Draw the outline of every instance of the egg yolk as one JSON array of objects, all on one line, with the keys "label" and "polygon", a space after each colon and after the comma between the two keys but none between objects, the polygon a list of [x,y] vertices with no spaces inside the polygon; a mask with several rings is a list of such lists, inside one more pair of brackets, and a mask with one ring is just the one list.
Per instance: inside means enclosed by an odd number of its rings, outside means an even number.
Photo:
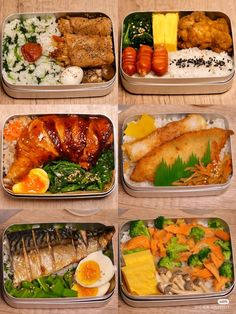
[{"label": "egg yolk", "polygon": [[49,184],[49,180],[46,172],[45,174],[43,169],[32,169],[26,177],[20,182],[14,185],[12,189],[14,193],[45,193],[48,188]]},{"label": "egg yolk", "polygon": [[83,284],[86,285],[90,285],[94,283],[100,279],[101,277],[101,273],[99,265],[97,262],[89,260],[90,261],[86,261],[81,264],[78,271],[78,281]]},{"label": "egg yolk", "polygon": [[98,292],[98,288],[87,288],[82,286],[78,284],[74,284],[72,288],[72,290],[74,290],[78,292],[78,297],[88,297],[97,296]]}]

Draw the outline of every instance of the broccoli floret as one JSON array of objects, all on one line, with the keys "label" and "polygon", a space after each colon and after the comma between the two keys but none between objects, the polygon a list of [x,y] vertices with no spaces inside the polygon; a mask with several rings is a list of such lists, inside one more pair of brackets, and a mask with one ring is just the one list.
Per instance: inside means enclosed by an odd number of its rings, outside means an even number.
[{"label": "broccoli floret", "polygon": [[189,249],[188,245],[184,244],[182,244],[178,243],[178,241],[177,237],[172,237],[168,243],[167,246],[167,254],[170,258],[174,259],[178,259],[179,257],[179,253],[187,251]]},{"label": "broccoli floret", "polygon": [[227,261],[223,263],[219,269],[219,271],[220,275],[228,278],[231,279],[233,278],[233,267],[231,263]]},{"label": "broccoli floret", "polygon": [[202,229],[198,227],[194,227],[191,229],[190,236],[191,237],[193,237],[196,242],[200,241],[204,236],[205,235],[205,231]]},{"label": "broccoli floret", "polygon": [[219,229],[224,229],[224,227],[221,220],[218,218],[212,218],[208,220],[208,225],[210,228]]},{"label": "broccoli floret", "polygon": [[198,256],[200,261],[202,261],[207,258],[208,258],[208,256],[211,251],[211,249],[206,247],[207,248],[203,248],[203,249],[199,251]]},{"label": "broccoli floret", "polygon": [[198,266],[202,266],[202,262],[200,261],[199,256],[198,254],[191,254],[193,255],[189,256],[188,261],[187,260],[188,265],[193,267]]},{"label": "broccoli floret", "polygon": [[155,227],[158,229],[162,229],[165,227],[163,226],[174,224],[174,222],[170,219],[168,219],[163,216],[160,216],[156,218],[154,222]]},{"label": "broccoli floret", "polygon": [[216,242],[215,240],[215,244],[220,246],[221,248],[226,261],[230,260],[232,252],[231,248],[231,244],[230,241],[217,240]]},{"label": "broccoli floret", "polygon": [[164,256],[166,257],[161,258],[158,264],[159,267],[163,267],[169,269],[169,270],[174,268],[175,267],[181,267],[181,262],[177,262],[173,260],[173,259],[168,256]]},{"label": "broccoli floret", "polygon": [[130,224],[130,229],[129,233],[131,237],[135,237],[137,236],[144,235],[148,237],[150,237],[149,231],[148,230],[144,222],[145,221],[139,220],[135,220],[137,221],[132,221]]},{"label": "broccoli floret", "polygon": [[230,241],[217,240],[216,242],[215,240],[215,244],[219,245],[222,249],[222,250],[227,251],[231,251],[231,246]]}]

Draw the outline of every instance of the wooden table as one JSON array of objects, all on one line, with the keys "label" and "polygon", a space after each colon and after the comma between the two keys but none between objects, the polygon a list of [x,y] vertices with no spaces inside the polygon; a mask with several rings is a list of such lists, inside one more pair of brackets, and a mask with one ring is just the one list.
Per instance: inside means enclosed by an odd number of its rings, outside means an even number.
[{"label": "wooden table", "polygon": [[[217,216],[221,217],[230,223],[232,234],[233,243],[236,244],[236,208],[235,204],[236,186],[236,179],[234,176],[231,186],[222,196],[212,197],[170,198],[135,198],[128,195],[120,185],[119,191],[119,225],[130,219],[136,219],[155,218],[159,215],[164,215],[176,217],[202,217]],[[231,129],[235,129],[236,121],[236,108],[235,104],[236,92],[236,82],[234,82],[231,90],[224,94],[218,95],[171,96],[141,95],[133,95],[126,92],[119,85],[119,104],[133,106],[128,108],[120,106],[122,111],[119,115],[119,128],[121,127],[124,120],[127,116],[137,113],[200,112],[205,113],[209,112],[222,114],[226,116],[229,121]],[[177,0],[173,1],[143,0],[125,0],[119,2],[119,26],[123,19],[131,11],[164,10],[203,10],[222,11],[229,15],[235,28],[236,12],[236,2],[233,0],[227,1],[227,4],[219,0],[211,1],[199,0]],[[179,312],[184,313],[205,314],[203,313],[212,314],[216,312],[235,313],[236,299],[236,293],[235,290],[230,298],[230,304],[222,307],[216,304],[177,307],[155,308],[151,308],[149,312],[156,313],[164,313],[173,314]],[[128,307],[120,298],[119,303],[119,313],[133,314],[143,313],[149,309],[136,308]],[[233,151],[233,155],[236,156],[236,142],[234,136],[232,137]],[[234,169],[236,165],[234,159]]]},{"label": "wooden table", "polygon": [[[36,201],[28,200],[18,200],[7,196],[1,187],[0,192],[0,230],[3,231],[4,227],[12,223],[21,223],[56,221],[72,221],[70,222],[88,221],[99,222],[107,224],[117,224],[117,214],[118,188],[109,196],[103,199],[87,200],[65,200],[61,201],[55,200],[40,200]],[[117,81],[114,88],[110,94],[104,97],[93,98],[55,99],[23,99],[19,100],[8,97],[1,87],[0,92],[0,129],[2,128],[4,121],[9,115],[29,113],[96,113],[105,114],[113,120],[116,134],[117,130],[117,112],[118,94]],[[117,9],[117,1],[101,0],[92,0],[88,1],[84,0],[60,0],[56,1],[44,0],[37,1],[31,0],[27,1],[19,0],[0,1],[0,22],[10,14],[21,12],[30,12],[79,11],[103,12],[110,16],[113,22],[113,26],[117,36],[116,24],[118,12]],[[8,314],[12,313],[23,314],[45,314],[49,313],[58,314],[66,313],[71,314],[79,311],[81,314],[90,313],[98,314],[99,313],[116,313],[118,308],[117,301],[117,287],[115,293],[105,307],[94,309],[51,309],[14,309],[9,306],[0,298],[0,313]],[[64,210],[66,209],[74,211],[83,209],[84,213],[92,208],[100,211],[96,214],[88,217],[83,217],[75,216]],[[115,245],[114,249],[116,253],[116,235],[114,241]]]}]

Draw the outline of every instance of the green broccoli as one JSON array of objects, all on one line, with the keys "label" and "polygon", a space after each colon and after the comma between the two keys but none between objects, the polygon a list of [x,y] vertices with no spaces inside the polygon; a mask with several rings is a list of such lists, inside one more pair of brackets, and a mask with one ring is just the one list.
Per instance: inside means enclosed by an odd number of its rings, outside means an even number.
[{"label": "green broccoli", "polygon": [[202,266],[202,262],[200,261],[199,256],[198,254],[191,254],[193,255],[189,256],[188,261],[187,260],[188,265],[193,267],[198,266]]},{"label": "green broccoli", "polygon": [[226,261],[230,260],[232,254],[231,245],[230,241],[217,240],[216,242],[215,240],[215,244],[220,246],[221,248]]},{"label": "green broccoli", "polygon": [[178,259],[179,257],[179,253],[183,252],[188,251],[189,247],[187,246],[189,245],[183,244],[178,243],[178,241],[177,237],[172,237],[167,244],[167,254],[170,258],[174,259]]},{"label": "green broccoli", "polygon": [[193,239],[197,242],[201,240],[204,236],[205,235],[205,231],[202,229],[198,227],[193,227],[191,230],[190,234],[188,235],[193,238],[195,238]]},{"label": "green broccoli", "polygon": [[207,258],[208,258],[208,256],[211,251],[211,249],[207,247],[205,248],[203,248],[203,249],[199,251],[198,256],[200,261],[202,261]]},{"label": "green broccoli", "polygon": [[220,275],[228,278],[231,279],[233,278],[233,267],[231,263],[227,261],[223,263],[219,269],[219,271]]},{"label": "green broccoli", "polygon": [[145,221],[139,220],[135,220],[137,221],[131,221],[130,226],[130,228],[129,233],[132,238],[137,236],[144,235],[148,237],[150,237],[149,231],[148,230],[144,222]]},{"label": "green broccoli", "polygon": [[222,220],[218,218],[212,218],[208,220],[208,225],[210,228],[219,229],[224,229],[224,227],[222,223]]},{"label": "green broccoli", "polygon": [[181,262],[177,262],[175,261],[171,258],[168,256],[164,256],[166,257],[163,257],[159,260],[158,265],[159,267],[163,267],[169,269],[169,270],[174,268],[175,267],[181,267]]},{"label": "green broccoli", "polygon": [[163,216],[160,216],[156,218],[154,222],[155,227],[158,229],[162,229],[165,227],[163,226],[174,224],[174,222],[170,219],[168,219]]}]

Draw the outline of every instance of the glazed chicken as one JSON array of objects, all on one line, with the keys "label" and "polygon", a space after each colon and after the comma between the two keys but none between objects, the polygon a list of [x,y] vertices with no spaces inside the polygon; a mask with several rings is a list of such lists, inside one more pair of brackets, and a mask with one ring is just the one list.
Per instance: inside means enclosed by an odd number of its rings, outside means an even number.
[{"label": "glazed chicken", "polygon": [[34,119],[23,129],[16,145],[15,158],[7,174],[6,179],[10,185],[18,182],[27,175],[31,169],[42,166],[50,161],[61,158],[81,165],[81,167],[88,170],[96,163],[102,151],[113,143],[113,128],[111,123],[106,117],[92,118],[86,118],[78,116],[65,116],[49,115]]},{"label": "glazed chicken", "polygon": [[67,17],[66,19],[64,18],[60,18],[58,22],[58,27],[61,33],[63,34],[70,33],[88,35],[95,35],[106,36],[111,34],[112,28],[111,20],[109,18],[105,17],[101,17],[89,19],[90,18],[80,17]]},{"label": "glazed chicken", "polygon": [[232,40],[229,27],[225,19],[224,18],[220,18],[213,20],[208,17],[202,12],[194,12],[191,14],[183,17],[179,20],[178,31],[178,47],[182,49],[197,47],[200,49],[211,49],[216,52],[219,53],[223,51],[227,52],[231,52],[232,48]]}]

